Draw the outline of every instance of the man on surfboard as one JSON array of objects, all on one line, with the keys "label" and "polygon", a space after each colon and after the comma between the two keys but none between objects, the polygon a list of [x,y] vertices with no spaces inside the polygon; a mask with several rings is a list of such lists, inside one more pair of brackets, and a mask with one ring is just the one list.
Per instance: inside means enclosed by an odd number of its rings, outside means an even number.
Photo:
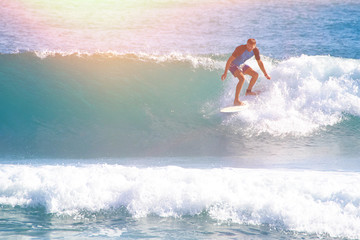
[{"label": "man on surfboard", "polygon": [[247,44],[238,46],[233,53],[229,58],[226,64],[225,71],[221,78],[223,82],[226,78],[228,69],[236,77],[240,80],[239,81],[236,87],[236,91],[235,96],[234,105],[238,106],[239,105],[245,105],[239,99],[240,92],[242,88],[243,84],[245,80],[245,75],[250,75],[251,79],[248,87],[246,91],[246,95],[256,95],[256,93],[252,92],[252,88],[257,80],[258,78],[258,73],[253,70],[252,68],[245,64],[248,59],[255,55],[255,59],[256,59],[259,66],[265,77],[270,80],[271,78],[267,73],[265,69],[264,65],[260,58],[260,54],[258,49],[256,46],[256,39],[248,39]]}]

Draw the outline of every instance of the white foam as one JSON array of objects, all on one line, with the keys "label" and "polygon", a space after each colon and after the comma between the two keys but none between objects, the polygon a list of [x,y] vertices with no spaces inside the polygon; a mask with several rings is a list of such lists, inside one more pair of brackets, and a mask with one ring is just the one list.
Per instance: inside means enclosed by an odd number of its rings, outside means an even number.
[{"label": "white foam", "polygon": [[92,234],[91,233],[91,237],[109,237],[114,238],[119,237],[125,232],[127,232],[128,231],[124,228],[121,229],[117,228],[104,228],[106,229],[101,229]]},{"label": "white foam", "polygon": [[[237,129],[241,128],[249,134],[259,134],[265,132],[274,135],[307,135],[322,129],[324,127],[336,124],[343,120],[345,114],[360,116],[360,95],[359,91],[360,81],[360,60],[338,58],[327,56],[306,56],[304,55],[279,62],[275,62],[270,59],[264,59],[266,68],[272,77],[270,81],[265,79],[262,74],[254,88],[264,90],[258,97],[244,97],[242,93],[242,99],[250,101],[250,106],[248,110],[240,113],[224,120],[224,125],[232,125]],[[233,96],[235,91],[236,81],[228,82],[222,101],[225,103],[233,101]],[[261,71],[254,60],[248,63],[261,74]],[[248,124],[245,130],[244,129],[244,122]],[[243,88],[247,89],[247,83],[245,83]]]},{"label": "white foam", "polygon": [[144,61],[153,61],[157,63],[172,62],[189,62],[195,68],[202,67],[209,70],[218,69],[223,69],[224,63],[225,62],[213,60],[211,57],[202,56],[198,56],[174,51],[166,54],[162,53],[133,52],[125,51],[126,52],[110,51],[97,51],[71,50],[67,51],[55,50],[43,50],[39,51],[34,51],[34,53],[38,58],[44,59],[49,57],[60,56],[66,57],[67,56],[87,57],[96,56],[101,56],[111,58],[123,58],[138,59]]},{"label": "white foam", "polygon": [[163,217],[177,217],[185,215],[197,215],[206,209],[211,217],[221,222],[231,221],[236,223],[253,224],[267,224],[281,229],[351,238],[360,238],[360,179],[360,174],[347,172],[330,172],[279,170],[261,170],[226,168],[204,169],[189,169],[177,167],[138,168],[115,165],[93,165],[75,166],[51,166],[1,165],[0,172],[0,205],[43,206],[51,213],[64,214],[79,214],[82,210],[93,211],[108,210],[125,207],[133,217],[138,218],[145,217],[149,214],[156,214]]}]

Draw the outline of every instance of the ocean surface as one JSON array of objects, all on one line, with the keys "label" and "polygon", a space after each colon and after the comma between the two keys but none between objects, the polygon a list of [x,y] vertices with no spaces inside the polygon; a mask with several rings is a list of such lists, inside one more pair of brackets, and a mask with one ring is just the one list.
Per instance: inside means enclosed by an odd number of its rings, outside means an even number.
[{"label": "ocean surface", "polygon": [[[0,0],[0,239],[273,239],[360,239],[360,2],[356,0],[269,0],[207,0],[122,0],[58,0]],[[248,38],[256,38],[262,61],[272,80],[265,79],[254,58],[246,63],[261,74],[254,88],[262,93],[257,96],[244,96],[250,78],[245,81],[240,98],[250,106],[236,114],[222,114],[219,109],[232,104],[237,82],[230,72],[224,82],[220,80],[227,60],[237,46],[246,43]]]}]

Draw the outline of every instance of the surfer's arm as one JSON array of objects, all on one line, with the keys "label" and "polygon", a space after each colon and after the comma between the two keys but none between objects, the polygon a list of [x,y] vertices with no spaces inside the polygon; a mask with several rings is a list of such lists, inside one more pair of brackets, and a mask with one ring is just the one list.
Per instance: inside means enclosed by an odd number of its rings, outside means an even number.
[{"label": "surfer's arm", "polygon": [[259,59],[258,61],[257,59],[257,62],[261,70],[266,78],[270,80],[271,78],[267,73],[264,66],[263,62]]},{"label": "surfer's arm", "polygon": [[235,58],[233,55],[231,56],[230,56],[226,64],[225,70],[223,76],[222,74],[221,80],[224,81],[226,79],[227,73],[230,67],[230,65]]}]

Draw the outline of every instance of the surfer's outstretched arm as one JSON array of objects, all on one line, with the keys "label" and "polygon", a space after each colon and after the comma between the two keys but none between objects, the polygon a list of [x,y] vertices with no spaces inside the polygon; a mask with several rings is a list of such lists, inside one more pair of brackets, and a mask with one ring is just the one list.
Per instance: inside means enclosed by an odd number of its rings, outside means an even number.
[{"label": "surfer's outstretched arm", "polygon": [[264,66],[263,62],[261,60],[257,60],[259,66],[265,77],[269,80],[272,78],[267,74],[267,73]]},{"label": "surfer's outstretched arm", "polygon": [[234,56],[230,56],[226,64],[225,70],[223,76],[222,74],[221,80],[223,81],[225,80],[227,75],[227,71],[229,70],[230,66],[230,65],[235,58]]}]

